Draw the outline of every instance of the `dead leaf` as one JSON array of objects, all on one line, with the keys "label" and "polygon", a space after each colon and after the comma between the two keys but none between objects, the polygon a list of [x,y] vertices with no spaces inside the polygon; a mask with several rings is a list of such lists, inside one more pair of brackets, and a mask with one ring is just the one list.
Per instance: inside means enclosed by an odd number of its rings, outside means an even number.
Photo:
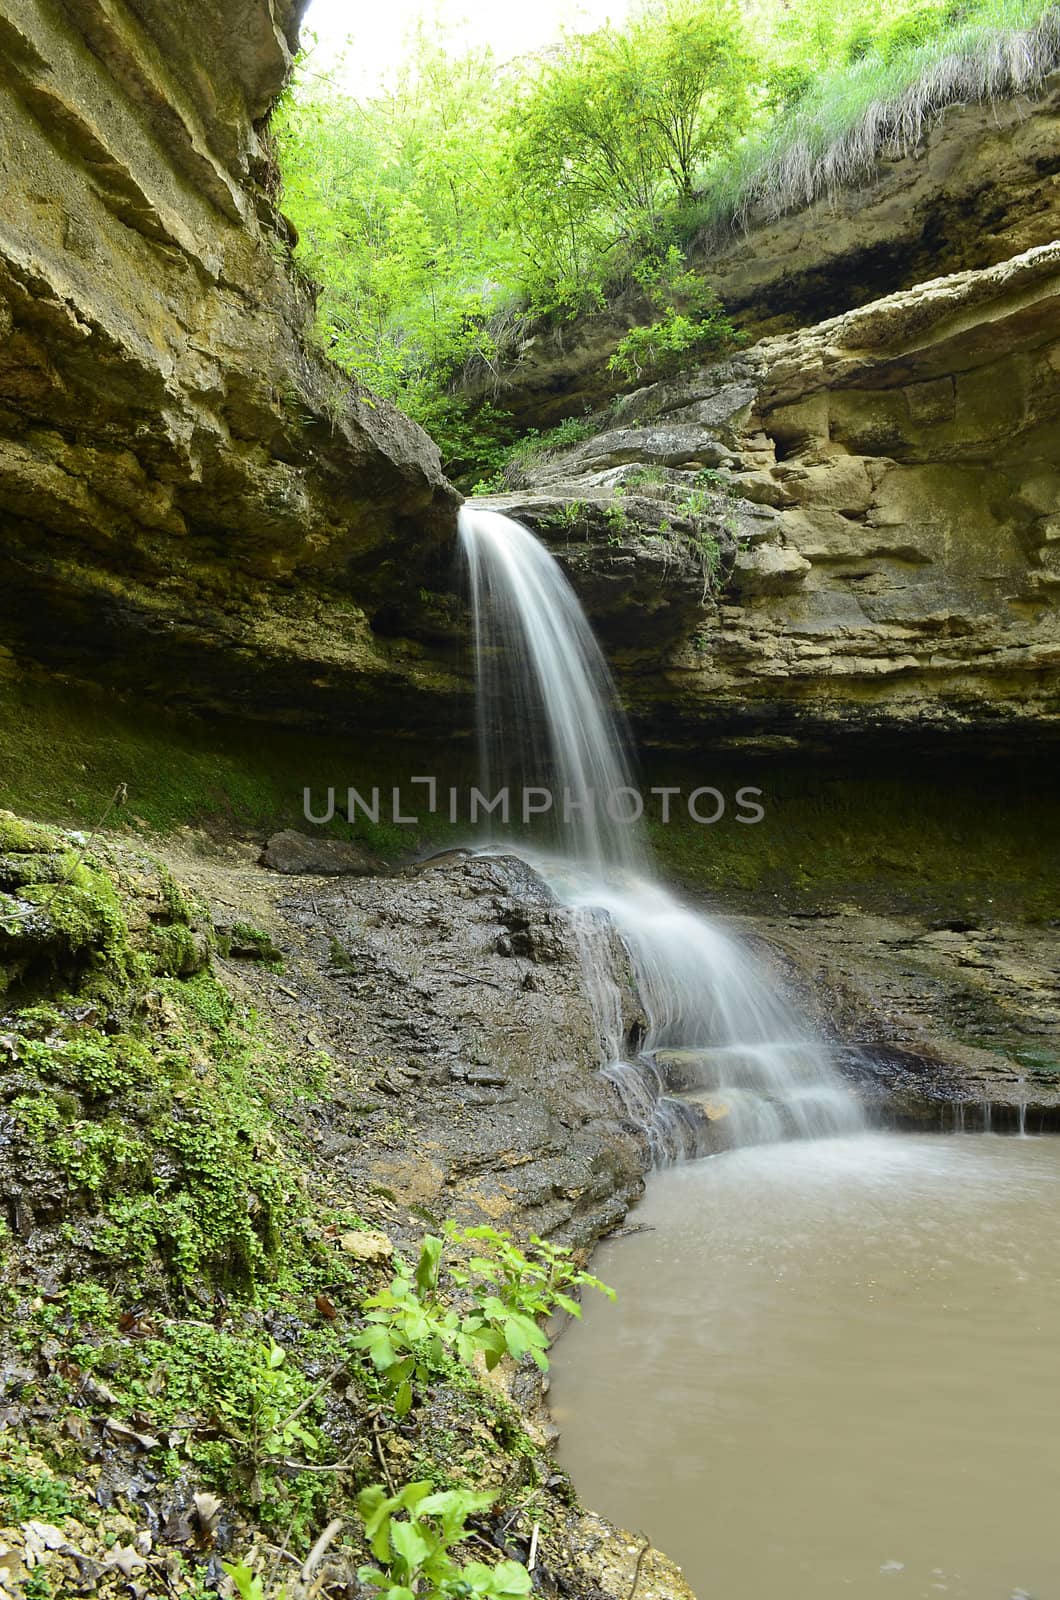
[{"label": "dead leaf", "polygon": [[338,1314],[334,1305],[326,1295],[322,1293],[315,1296],[315,1302],[316,1308],[320,1315],[330,1321],[336,1320]]},{"label": "dead leaf", "polygon": [[219,1497],[209,1492],[202,1491],[196,1493],[193,1497],[194,1514],[201,1528],[204,1533],[211,1533],[215,1528],[223,1509],[223,1502]]},{"label": "dead leaf", "polygon": [[117,1546],[105,1556],[104,1565],[108,1567],[116,1567],[127,1578],[132,1578],[136,1572],[145,1570],[148,1564],[144,1557],[139,1554],[133,1546]]},{"label": "dead leaf", "polygon": [[100,1382],[90,1374],[86,1374],[83,1378],[81,1384],[81,1395],[96,1404],[105,1405],[118,1404],[118,1396],[104,1384]]},{"label": "dead leaf", "polygon": [[160,1443],[159,1439],[150,1434],[140,1432],[112,1419],[107,1419],[105,1426],[110,1433],[117,1437],[135,1441],[143,1450],[150,1450],[158,1447]]}]

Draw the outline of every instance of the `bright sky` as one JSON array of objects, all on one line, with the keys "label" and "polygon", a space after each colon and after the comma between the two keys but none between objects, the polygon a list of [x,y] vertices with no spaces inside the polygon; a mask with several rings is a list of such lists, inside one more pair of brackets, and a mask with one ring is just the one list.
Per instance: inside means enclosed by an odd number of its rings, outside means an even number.
[{"label": "bright sky", "polygon": [[562,29],[587,30],[609,19],[620,22],[629,10],[630,0],[506,0],[410,0],[312,0],[302,27],[303,42],[310,31],[320,39],[316,61],[330,66],[339,55],[345,54],[344,80],[355,93],[371,92],[401,55],[404,36],[418,20],[438,17],[455,28],[458,40],[474,45],[488,44],[502,62],[559,40]]}]

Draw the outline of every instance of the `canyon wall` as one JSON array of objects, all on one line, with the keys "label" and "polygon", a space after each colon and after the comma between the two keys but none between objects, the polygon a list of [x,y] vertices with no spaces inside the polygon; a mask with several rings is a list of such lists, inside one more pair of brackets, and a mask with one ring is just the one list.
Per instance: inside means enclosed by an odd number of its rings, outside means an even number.
[{"label": "canyon wall", "polygon": [[152,0],[0,0],[0,646],[6,659],[137,691],[167,704],[285,719],[304,709],[309,684],[323,712],[370,691],[380,707],[403,703],[410,683],[426,691],[430,676],[412,655],[378,645],[371,617],[452,538],[455,502],[430,439],[391,405],[360,392],[312,348],[313,291],[291,270],[288,227],[276,206],[278,179],[266,122],[290,68],[300,7],[286,0],[208,6]]},{"label": "canyon wall", "polygon": [[[881,153],[859,181],[773,214],[760,202],[737,222],[704,228],[690,250],[690,261],[715,290],[738,326],[753,339],[811,324],[939,276],[996,265],[1060,235],[1060,71],[1054,71],[1035,93],[989,103],[954,104],[925,124],[903,153]],[[660,312],[634,287],[614,297],[607,307],[572,324],[545,320],[530,330],[503,369],[495,400],[525,424],[547,425],[601,404],[620,386],[606,364],[630,327],[655,320]]]},{"label": "canyon wall", "polygon": [[1017,738],[1054,739],[1060,722],[1060,246],[1051,243],[994,266],[943,277],[800,331],[763,340],[734,359],[651,386],[620,402],[608,431],[538,462],[525,476],[524,488],[491,501],[531,522],[557,546],[611,646],[629,702],[656,740],[696,744],[706,729],[741,745],[821,741],[841,731],[871,736],[973,733],[981,748]]},{"label": "canyon wall", "polygon": [[[298,9],[82,0],[0,0],[0,527],[0,674],[41,673],[127,692],[168,708],[321,731],[445,738],[468,731],[466,620],[451,559],[457,501],[429,438],[393,408],[352,386],[311,344],[313,293],[293,268],[266,122],[290,66]],[[559,549],[608,647],[642,735],[693,748],[706,737],[764,746],[894,730],[1041,736],[1057,724],[1058,464],[1057,245],[1060,84],[1054,75],[1034,101],[951,107],[902,160],[884,161],[866,185],[711,245],[709,274],[759,339],[736,356],[619,398],[582,445],[538,458],[494,504],[524,515]],[[506,402],[536,425],[598,398],[605,351],[593,322],[529,342],[507,377]],[[626,326],[618,306],[606,338]]]}]

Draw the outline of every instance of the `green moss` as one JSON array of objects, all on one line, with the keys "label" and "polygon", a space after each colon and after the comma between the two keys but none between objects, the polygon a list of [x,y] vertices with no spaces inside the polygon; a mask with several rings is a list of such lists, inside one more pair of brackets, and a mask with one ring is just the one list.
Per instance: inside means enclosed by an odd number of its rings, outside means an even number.
[{"label": "green moss", "polygon": [[[694,824],[679,800],[674,801],[670,824],[652,823],[652,840],[662,865],[677,883],[713,895],[745,898],[770,908],[852,904],[868,909],[1006,917],[1038,923],[1060,916],[1060,836],[1053,787],[1030,764],[965,766],[955,755],[939,773],[921,763],[905,771],[900,757],[892,755],[870,769],[779,757],[765,765],[758,758],[735,764],[712,762],[709,771],[657,759],[645,783],[682,785],[685,795],[700,784],[714,785],[728,798],[725,816],[712,826]],[[735,821],[735,795],[744,785],[759,788],[765,819],[752,825]]]},{"label": "green moss", "polygon": [[5,1444],[5,1454],[10,1454],[10,1459],[0,1462],[0,1524],[12,1526],[33,1518],[52,1524],[61,1522],[65,1517],[79,1514],[83,1508],[83,1501],[71,1491],[61,1477],[51,1470],[43,1460],[30,1454],[25,1448],[16,1444],[13,1449]]},{"label": "green moss", "polygon": [[28,821],[6,810],[0,812],[0,855],[11,853],[22,854],[50,852],[62,847],[63,840],[56,830]]},{"label": "green moss", "polygon": [[62,1125],[63,1117],[54,1097],[47,1093],[18,1095],[11,1104],[11,1112],[16,1122],[27,1134],[34,1143],[43,1148],[48,1148],[53,1134]]},{"label": "green moss", "polygon": [[235,1009],[231,994],[212,972],[205,971],[177,986],[171,985],[163,986],[163,992],[183,1008],[192,1026],[198,1025],[216,1033],[223,1031],[233,1019]]},{"label": "green moss", "polygon": [[[10,1014],[10,1053],[26,1085],[12,1105],[16,1125],[34,1151],[63,1181],[67,1217],[85,1216],[81,1237],[99,1258],[124,1272],[127,1291],[153,1284],[182,1299],[209,1285],[237,1286],[251,1295],[280,1275],[302,1238],[283,1223],[295,1176],[279,1155],[269,1098],[278,1077],[275,1046],[254,1014],[238,1015],[224,987],[207,968],[208,946],[190,927],[193,905],[168,874],[138,855],[120,861],[112,855],[76,862],[58,885],[34,885],[21,892],[31,909],[10,936],[27,961],[21,975],[28,1002]],[[273,951],[268,936],[247,928],[257,948]],[[66,841],[50,837],[51,859],[62,859]]]},{"label": "green moss", "polygon": [[178,922],[168,926],[153,929],[149,937],[148,946],[155,971],[161,975],[176,976],[197,971],[203,964],[204,957],[202,945],[190,928]]},{"label": "green moss", "polygon": [[274,943],[270,934],[246,922],[236,922],[222,939],[223,953],[231,953],[245,959],[259,960],[277,968],[282,965],[281,953]]},{"label": "green moss", "polygon": [[142,957],[131,946],[121,900],[114,882],[100,867],[81,861],[57,884],[31,884],[20,890],[20,897],[30,909],[15,923],[12,937],[35,944],[57,968],[70,958],[78,958],[83,968],[80,988],[83,995],[106,997],[113,993],[114,985],[134,982],[147,972]]},{"label": "green moss", "polygon": [[115,1117],[103,1123],[80,1121],[64,1128],[61,1134],[46,1145],[48,1153],[64,1176],[71,1191],[86,1190],[94,1196],[145,1181],[149,1170],[150,1151],[145,1142],[131,1133],[119,1118]]},{"label": "green moss", "polygon": [[[241,833],[260,836],[285,828],[317,831],[303,816],[304,792],[307,786],[317,798],[332,786],[342,795],[350,783],[365,793],[377,784],[384,795],[422,769],[423,747],[380,739],[366,754],[364,738],[319,738],[284,729],[213,724],[125,705],[110,695],[82,693],[21,679],[0,688],[0,748],[4,753],[4,800],[20,813],[87,830],[104,816],[120,783],[128,786],[128,804],[110,812],[106,826],[141,838],[191,825],[220,836]],[[378,824],[358,812],[352,825],[339,815],[326,827],[327,834],[359,842],[389,859],[427,841],[443,842],[457,833],[442,817],[423,814],[416,828],[387,821],[385,803]],[[440,745],[439,769],[457,783],[475,760],[469,742],[464,752]],[[0,830],[0,856],[6,849]],[[406,803],[418,798],[406,791]]]},{"label": "green moss", "polygon": [[[107,1035],[97,1028],[77,1028],[63,1037],[56,1030],[45,1039],[24,1038],[19,1045],[19,1058],[24,1065],[44,1078],[60,1082],[83,1091],[92,1098],[108,1096],[154,1077],[155,1069],[151,1054],[142,1041],[128,1034]],[[20,1014],[19,1026],[25,1028],[25,1016]]]}]

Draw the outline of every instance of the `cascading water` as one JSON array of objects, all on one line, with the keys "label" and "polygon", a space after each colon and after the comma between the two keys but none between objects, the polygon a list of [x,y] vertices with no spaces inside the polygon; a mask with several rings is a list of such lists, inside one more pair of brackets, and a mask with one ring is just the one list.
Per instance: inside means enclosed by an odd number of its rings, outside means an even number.
[{"label": "cascading water", "polygon": [[[636,810],[625,722],[618,710],[611,676],[579,601],[554,559],[526,528],[499,513],[466,506],[460,511],[460,540],[469,571],[477,674],[480,757],[484,792],[517,779],[552,796],[551,822],[561,827],[565,850],[539,863],[556,891],[576,910],[588,983],[600,1027],[605,1070],[621,1091],[628,1114],[645,1127],[659,1162],[697,1153],[705,1125],[725,1143],[741,1145],[854,1131],[864,1122],[857,1100],[836,1075],[824,1046],[799,1020],[747,949],[703,915],[682,904],[650,877],[650,854],[641,827],[624,819]],[[601,910],[613,921],[629,951],[649,1029],[635,1060],[625,1059],[622,999],[610,974]]]},{"label": "cascading water", "polygon": [[491,794],[499,781],[512,788],[546,789],[552,798],[551,820],[562,827],[568,853],[587,870],[599,873],[611,865],[633,870],[642,860],[642,846],[632,828],[614,820],[602,803],[605,797],[633,789],[626,723],[619,709],[611,676],[581,605],[553,558],[526,528],[501,514],[465,506],[459,513],[460,537],[469,572],[476,668],[476,697],[482,790]]}]

